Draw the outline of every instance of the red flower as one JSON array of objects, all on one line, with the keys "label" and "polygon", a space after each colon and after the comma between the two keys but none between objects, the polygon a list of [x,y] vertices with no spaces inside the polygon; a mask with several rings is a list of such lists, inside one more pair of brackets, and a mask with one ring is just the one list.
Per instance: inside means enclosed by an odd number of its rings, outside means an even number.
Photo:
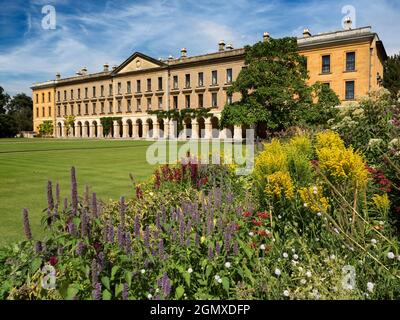
[{"label": "red flower", "polygon": [[251,248],[256,249],[257,248],[257,244],[254,242],[251,243]]},{"label": "red flower", "polygon": [[251,217],[252,214],[251,213],[247,211],[248,212],[244,212],[243,215],[245,217]]},{"label": "red flower", "polygon": [[58,258],[55,256],[51,256],[53,257],[50,257],[49,263],[53,266],[55,266],[58,262]]},{"label": "red flower", "polygon": [[258,233],[258,235],[263,236],[267,236],[267,234],[266,230],[260,230],[256,233]]},{"label": "red flower", "polygon": [[235,231],[239,230],[240,229],[240,225],[239,224],[235,224]]},{"label": "red flower", "polygon": [[102,247],[101,243],[97,242],[94,242],[93,247],[95,248],[96,252],[99,252]]},{"label": "red flower", "polygon": [[261,226],[262,225],[262,221],[260,221],[253,219],[255,220],[252,220],[253,225],[257,226]]},{"label": "red flower", "polygon": [[257,212],[257,217],[261,218],[262,219],[266,219],[270,217],[270,214],[267,212],[259,212],[258,214]]}]

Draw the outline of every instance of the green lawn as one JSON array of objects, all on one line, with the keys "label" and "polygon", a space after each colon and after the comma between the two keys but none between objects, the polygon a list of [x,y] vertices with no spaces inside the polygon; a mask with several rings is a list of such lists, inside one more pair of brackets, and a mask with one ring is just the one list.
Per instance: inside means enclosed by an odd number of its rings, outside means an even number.
[{"label": "green lawn", "polygon": [[43,139],[0,139],[0,245],[16,240],[22,239],[23,235],[21,212],[24,207],[29,209],[34,236],[37,237],[43,234],[40,224],[40,218],[43,214],[42,210],[47,207],[46,189],[48,180],[60,183],[62,197],[70,197],[70,166],[76,166],[79,192],[81,196],[86,184],[91,185],[91,190],[96,192],[101,200],[116,199],[123,195],[129,198],[135,194],[129,176],[131,172],[137,180],[143,180],[150,176],[153,171],[154,167],[146,162],[146,151],[151,142],[145,141],[119,140],[75,140]]}]

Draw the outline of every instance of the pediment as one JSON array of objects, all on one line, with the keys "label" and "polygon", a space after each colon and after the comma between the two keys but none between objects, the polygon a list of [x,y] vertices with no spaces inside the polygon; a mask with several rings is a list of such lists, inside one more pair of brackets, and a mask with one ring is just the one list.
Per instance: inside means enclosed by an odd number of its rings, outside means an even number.
[{"label": "pediment", "polygon": [[164,63],[160,61],[143,54],[139,52],[136,52],[132,55],[113,71],[113,75],[118,74],[149,69],[165,66],[165,64]]}]

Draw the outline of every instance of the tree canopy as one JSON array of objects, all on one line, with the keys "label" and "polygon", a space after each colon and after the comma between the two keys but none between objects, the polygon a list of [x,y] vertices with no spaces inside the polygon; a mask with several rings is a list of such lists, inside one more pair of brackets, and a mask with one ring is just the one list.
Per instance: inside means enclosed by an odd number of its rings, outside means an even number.
[{"label": "tree canopy", "polygon": [[384,71],[383,84],[385,88],[387,88],[391,93],[394,98],[397,98],[400,93],[400,54],[398,54],[387,58],[389,59],[385,62]]},{"label": "tree canopy", "polygon": [[277,131],[285,129],[293,125],[309,124],[313,125],[321,121],[327,121],[335,112],[332,108],[340,104],[339,98],[329,87],[318,84],[307,86],[308,75],[306,58],[298,53],[297,38],[283,38],[281,39],[271,39],[265,42],[259,42],[252,46],[245,46],[245,66],[227,93],[231,94],[237,92],[241,94],[241,100],[230,105],[226,105],[222,112],[221,125],[225,127],[232,125],[253,125],[264,122],[270,131]]}]

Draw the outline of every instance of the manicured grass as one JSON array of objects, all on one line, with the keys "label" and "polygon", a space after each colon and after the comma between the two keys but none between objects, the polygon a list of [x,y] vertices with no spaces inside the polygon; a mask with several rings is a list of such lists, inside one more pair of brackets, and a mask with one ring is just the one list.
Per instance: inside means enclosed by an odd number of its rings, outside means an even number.
[{"label": "manicured grass", "polygon": [[153,143],[146,141],[118,140],[70,140],[48,139],[0,139],[0,245],[23,238],[23,232],[21,212],[24,207],[29,209],[32,227],[35,238],[43,235],[40,219],[47,205],[46,190],[48,180],[52,181],[54,185],[58,182],[61,187],[61,198],[70,197],[70,166],[76,166],[79,192],[81,196],[87,183],[101,200],[117,199],[124,194],[127,198],[133,197],[135,192],[128,174],[132,173],[136,180],[142,181],[150,176],[155,167],[146,161],[146,149]]}]

